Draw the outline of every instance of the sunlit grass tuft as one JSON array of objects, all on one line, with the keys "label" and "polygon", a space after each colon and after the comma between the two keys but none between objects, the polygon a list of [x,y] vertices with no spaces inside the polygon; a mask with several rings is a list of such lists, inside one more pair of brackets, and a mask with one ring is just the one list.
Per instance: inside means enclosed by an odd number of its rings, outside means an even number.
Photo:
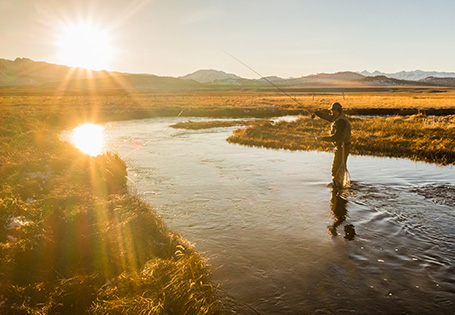
[{"label": "sunlit grass tuft", "polygon": [[206,129],[223,127],[242,126],[246,126],[254,124],[258,122],[258,120],[222,120],[200,121],[190,121],[185,122],[177,123],[170,126],[171,127],[179,129],[188,129],[193,130]]}]

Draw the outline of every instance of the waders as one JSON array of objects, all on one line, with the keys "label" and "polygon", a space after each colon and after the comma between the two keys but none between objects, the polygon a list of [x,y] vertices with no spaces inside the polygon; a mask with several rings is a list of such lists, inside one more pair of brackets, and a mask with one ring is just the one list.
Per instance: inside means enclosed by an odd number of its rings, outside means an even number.
[{"label": "waders", "polygon": [[[341,158],[340,165],[337,170],[333,178],[333,183],[334,187],[336,187],[340,189],[345,189],[350,188],[350,175],[347,169],[347,157],[345,153],[345,144],[344,142],[341,146]],[[334,165],[336,162],[336,155],[334,159]],[[339,153],[337,152],[336,151],[335,155]]]}]

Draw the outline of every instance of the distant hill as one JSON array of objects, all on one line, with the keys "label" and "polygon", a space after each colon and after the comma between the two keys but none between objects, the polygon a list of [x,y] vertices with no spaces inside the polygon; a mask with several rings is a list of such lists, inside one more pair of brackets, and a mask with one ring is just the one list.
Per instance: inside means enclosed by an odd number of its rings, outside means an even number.
[{"label": "distant hill", "polygon": [[364,79],[365,77],[357,73],[344,71],[346,72],[339,72],[331,74],[327,73],[323,73],[295,78],[287,79],[279,83],[281,85],[297,86],[312,85],[346,85],[359,84],[360,80]]},{"label": "distant hill", "polygon": [[93,71],[80,68],[75,68],[43,62],[38,62],[25,58],[18,58],[13,61],[4,59],[0,59],[0,87],[31,87],[45,89],[70,89],[75,90],[98,89],[151,90],[164,90],[197,89],[203,86],[199,83],[171,77],[164,77],[148,74],[133,74],[104,71]]},{"label": "distant hill", "polygon": [[292,78],[286,79],[275,76],[273,76],[257,79],[244,79],[234,74],[230,74],[217,70],[200,70],[179,78],[187,80],[193,80],[202,83],[206,83],[218,85],[252,86],[269,86],[271,81],[274,85],[291,86],[298,86],[306,84],[333,84],[352,81],[358,81],[366,78],[362,75],[354,72],[340,72],[332,74],[324,73],[296,78]]},{"label": "distant hill", "polygon": [[191,90],[204,88],[204,85],[193,81],[186,81],[181,79],[170,77],[163,77],[145,74],[113,74],[102,78],[77,80],[71,80],[67,81],[50,83],[42,85],[43,88],[48,89],[63,89],[61,88],[72,90],[138,90],[143,91],[166,90]]},{"label": "distant hill", "polygon": [[313,79],[343,81],[361,80],[365,78],[365,76],[354,72],[350,72],[346,71],[344,72],[339,72],[332,74],[322,73],[314,75],[307,76],[306,78],[309,79]]},{"label": "distant hill", "polygon": [[76,78],[80,79],[105,77],[111,75],[108,71],[90,71],[80,68],[75,68],[43,62],[37,62],[27,58],[17,58],[13,61],[4,59],[0,59],[0,86],[23,85],[38,85],[51,82],[55,82],[74,79]]},{"label": "distant hill", "polygon": [[13,86],[30,85],[34,85],[39,84],[34,80],[26,77],[22,77],[9,74],[4,72],[0,70],[0,87],[3,86]]},{"label": "distant hill", "polygon": [[180,77],[180,79],[189,80],[193,80],[200,83],[221,83],[225,81],[229,81],[242,80],[242,78],[234,74],[229,74],[222,71],[210,69],[208,70],[199,70],[190,74]]},{"label": "distant hill", "polygon": [[426,78],[421,80],[421,82],[423,82],[426,84],[431,84],[441,86],[455,86],[455,77],[450,78],[442,77],[428,77]]},{"label": "distant hill", "polygon": [[13,61],[0,58],[0,88],[14,87],[18,88],[83,90],[96,89],[112,90],[116,89],[145,91],[156,90],[188,90],[239,87],[253,88],[270,87],[270,83],[277,86],[288,87],[304,87],[308,86],[327,87],[336,87],[363,86],[369,87],[380,86],[446,86],[451,87],[455,86],[455,73],[446,72],[404,71],[391,74],[384,74],[378,71],[372,73],[365,71],[359,73],[347,71],[334,73],[322,73],[294,78],[282,78],[275,76],[253,79],[246,79],[234,74],[212,69],[203,69],[178,78],[157,76],[150,74],[135,74],[105,71],[94,71],[43,62],[37,62],[27,58],[18,58]]},{"label": "distant hill", "polygon": [[383,75],[377,75],[379,76],[374,76],[364,77],[361,82],[368,84],[368,85],[381,86],[420,86],[429,85],[426,83],[421,81],[401,80],[393,78],[390,78]]},{"label": "distant hill", "polygon": [[364,71],[360,72],[360,74],[367,77],[374,76],[387,76],[385,77],[401,80],[406,80],[417,81],[422,80],[428,77],[441,78],[455,78],[455,72],[446,72],[424,71],[420,70],[410,71],[404,71],[393,73],[385,73],[381,72],[377,71],[372,72]]}]

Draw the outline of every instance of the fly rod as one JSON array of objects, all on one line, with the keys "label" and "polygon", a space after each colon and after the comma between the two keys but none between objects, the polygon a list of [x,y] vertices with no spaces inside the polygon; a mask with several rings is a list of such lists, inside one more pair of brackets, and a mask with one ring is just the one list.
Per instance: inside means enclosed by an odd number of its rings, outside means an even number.
[{"label": "fly rod", "polygon": [[292,96],[288,93],[272,82],[255,70],[234,56],[225,51],[221,49],[221,51],[235,60],[253,72],[261,78],[273,86],[281,92],[287,96],[295,102],[302,108],[306,110],[313,118],[314,112],[303,106],[296,98]]}]

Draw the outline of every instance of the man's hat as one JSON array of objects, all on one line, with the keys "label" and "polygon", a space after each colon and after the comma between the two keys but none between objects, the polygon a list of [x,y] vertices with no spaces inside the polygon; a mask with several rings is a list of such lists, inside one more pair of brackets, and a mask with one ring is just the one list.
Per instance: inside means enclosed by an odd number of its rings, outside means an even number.
[{"label": "man's hat", "polygon": [[342,108],[341,104],[337,102],[334,102],[331,106],[330,110],[338,109],[336,110],[338,110]]}]

